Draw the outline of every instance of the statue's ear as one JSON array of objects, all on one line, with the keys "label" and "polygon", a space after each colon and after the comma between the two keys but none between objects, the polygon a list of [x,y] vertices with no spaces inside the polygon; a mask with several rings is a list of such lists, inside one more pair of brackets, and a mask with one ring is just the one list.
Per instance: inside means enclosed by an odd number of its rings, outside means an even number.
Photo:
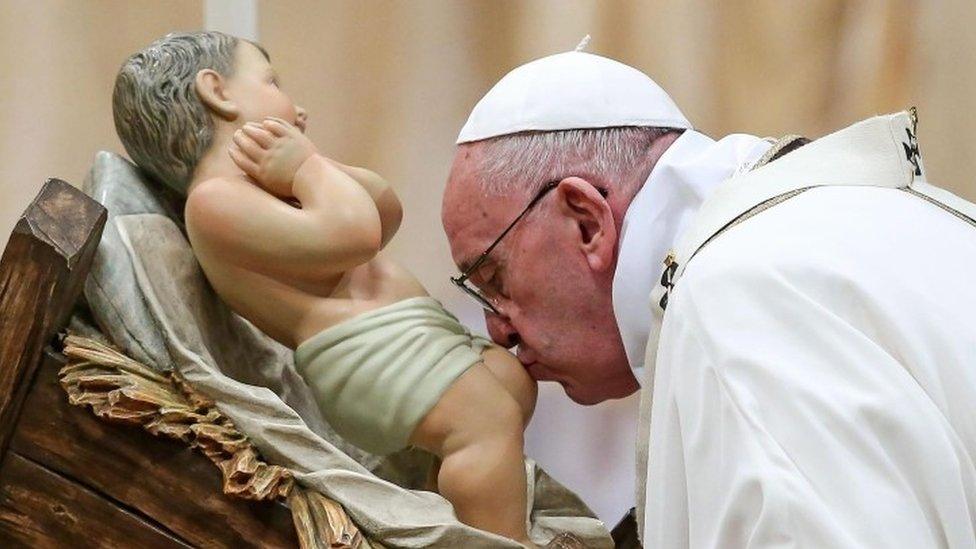
[{"label": "statue's ear", "polygon": [[202,103],[217,116],[229,121],[235,120],[240,114],[239,108],[235,102],[231,101],[225,92],[226,79],[213,69],[202,69],[196,74],[195,83],[195,89]]}]

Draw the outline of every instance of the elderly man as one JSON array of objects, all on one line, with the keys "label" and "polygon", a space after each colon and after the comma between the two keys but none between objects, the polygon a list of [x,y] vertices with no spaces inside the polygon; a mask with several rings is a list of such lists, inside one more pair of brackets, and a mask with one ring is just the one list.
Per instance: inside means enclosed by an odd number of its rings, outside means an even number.
[{"label": "elderly man", "polygon": [[639,71],[603,57],[571,51],[538,60],[511,71],[477,104],[462,131],[443,203],[443,224],[461,274],[453,280],[484,307],[489,333],[498,344],[518,348],[518,356],[535,379],[558,381],[574,401],[590,404],[631,394],[643,383],[637,499],[642,538],[648,547],[734,547],[790,544],[811,547],[976,547],[976,220],[976,206],[927,183],[916,139],[915,111],[869,119],[812,142],[794,136],[775,141],[737,134],[716,141],[694,130],[665,92]]}]

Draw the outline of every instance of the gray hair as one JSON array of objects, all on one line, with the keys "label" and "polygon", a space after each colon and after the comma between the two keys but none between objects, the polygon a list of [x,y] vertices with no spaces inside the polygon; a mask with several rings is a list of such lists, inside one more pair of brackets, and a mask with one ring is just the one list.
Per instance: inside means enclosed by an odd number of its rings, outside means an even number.
[{"label": "gray hair", "polygon": [[226,77],[232,76],[235,66],[235,53],[238,39],[223,32],[198,32],[170,33],[129,57],[123,64],[116,78],[112,100],[115,127],[125,149],[133,161],[151,177],[185,195],[195,168],[212,143],[215,125],[210,113],[196,93],[195,78],[200,70],[211,69]]},{"label": "gray hair", "polygon": [[524,132],[497,137],[473,143],[481,148],[479,174],[485,196],[494,196],[516,193],[530,194],[543,186],[546,182],[572,176],[579,176],[628,193],[634,193],[644,181],[637,175],[648,171],[656,160],[647,154],[651,147],[660,137],[679,130],[669,128],[624,126],[606,128]]}]

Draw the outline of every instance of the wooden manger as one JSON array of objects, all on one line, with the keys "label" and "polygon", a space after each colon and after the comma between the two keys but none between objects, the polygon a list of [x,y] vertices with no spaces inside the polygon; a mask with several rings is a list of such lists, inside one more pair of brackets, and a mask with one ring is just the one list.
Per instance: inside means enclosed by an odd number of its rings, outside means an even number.
[{"label": "wooden manger", "polygon": [[104,207],[61,180],[50,179],[17,222],[0,262],[0,547],[298,547],[299,541],[289,508],[276,501],[247,501],[222,494],[222,473],[200,452],[177,440],[149,436],[136,427],[114,424],[99,419],[86,407],[70,405],[57,375],[67,363],[58,335],[75,307],[107,217]]}]

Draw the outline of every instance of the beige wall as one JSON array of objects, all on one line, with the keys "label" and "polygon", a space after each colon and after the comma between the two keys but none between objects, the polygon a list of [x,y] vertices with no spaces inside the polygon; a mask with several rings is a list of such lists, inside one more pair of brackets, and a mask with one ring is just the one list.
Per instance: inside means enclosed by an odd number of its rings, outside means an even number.
[{"label": "beige wall", "polygon": [[45,179],[54,176],[80,186],[96,150],[122,150],[114,130],[111,113],[111,95],[115,72],[129,54],[170,30],[199,28],[202,21],[202,0],[158,1],[77,0],[0,0],[0,152],[0,245],[4,245],[16,220]]},{"label": "beige wall", "polygon": [[[404,234],[393,246],[422,271],[443,273],[449,266],[437,224],[439,200],[454,137],[470,107],[489,86],[513,66],[534,57],[572,48],[584,33],[594,34],[591,51],[616,57],[648,72],[668,89],[697,126],[715,135],[738,131],[772,135],[793,132],[816,135],[869,115],[917,103],[921,109],[920,144],[933,180],[971,199],[976,199],[976,159],[968,138],[976,127],[976,35],[969,30],[976,21],[976,3],[966,0],[943,0],[938,2],[813,0],[805,2],[620,1],[570,0],[541,1],[435,0],[361,2],[292,0],[259,2],[259,35],[271,52],[288,88],[312,113],[311,135],[332,155],[378,169],[398,184],[408,211]],[[109,102],[114,71],[126,55],[167,31],[201,27],[204,1],[0,0],[0,110],[3,131],[0,152],[0,242],[4,242],[15,219],[46,177],[57,176],[79,184],[94,152],[99,149],[121,150],[112,126]],[[445,288],[442,276],[433,281],[435,293]]]},{"label": "beige wall", "polygon": [[307,1],[259,1],[259,34],[290,91],[311,111],[310,133],[325,151],[344,161],[370,166],[391,179],[402,193],[407,215],[403,230],[391,249],[422,277],[434,295],[452,296],[445,274],[452,268],[438,224],[440,197],[451,156],[453,140],[472,104],[508,69],[535,57],[570,49],[588,32],[593,35],[590,51],[610,55],[645,70],[669,90],[695,125],[715,136],[737,131],[768,135],[795,133],[816,136],[873,114],[898,110],[915,103],[920,109],[920,141],[931,179],[971,199],[976,199],[976,156],[964,136],[975,132],[976,37],[966,29],[976,22],[976,2],[838,1],[834,0],[722,2],[692,0],[683,2],[566,0],[515,2],[472,0],[463,2],[419,1],[327,2]]}]

